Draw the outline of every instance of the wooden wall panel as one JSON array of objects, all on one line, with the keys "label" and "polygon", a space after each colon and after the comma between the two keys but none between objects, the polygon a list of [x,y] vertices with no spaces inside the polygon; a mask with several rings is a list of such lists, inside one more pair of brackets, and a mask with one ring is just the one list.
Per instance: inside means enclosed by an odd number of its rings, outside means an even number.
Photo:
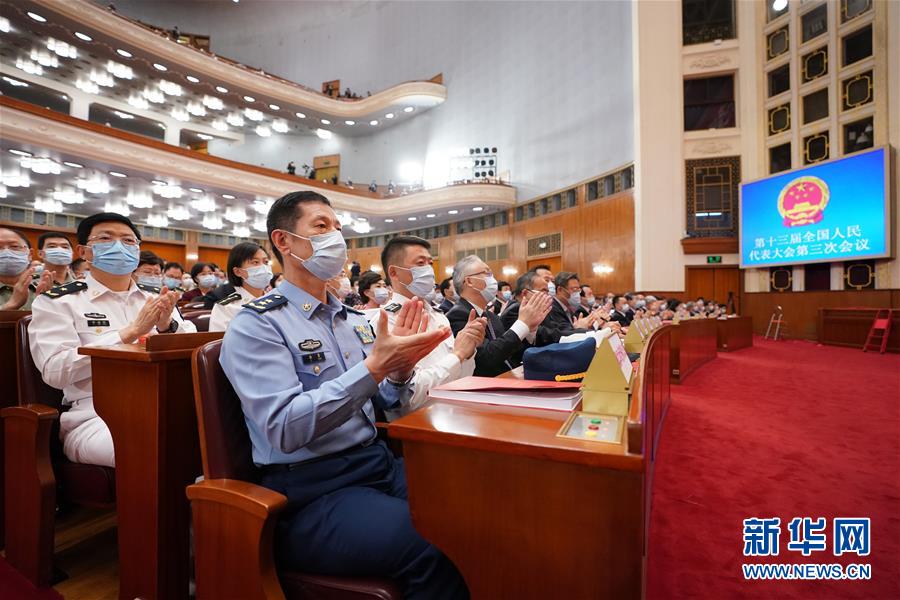
[{"label": "wooden wall panel", "polygon": [[[632,192],[628,191],[548,215],[513,223],[514,211],[510,211],[510,225],[459,235],[454,233],[447,237],[432,240],[439,245],[437,273],[438,280],[446,277],[445,268],[454,264],[457,250],[468,250],[507,243],[509,248],[508,260],[489,261],[489,265],[499,279],[514,280],[515,276],[502,276],[502,267],[514,267],[520,275],[526,271],[529,263],[547,263],[549,257],[560,257],[562,269],[578,273],[584,283],[590,284],[598,295],[608,291],[619,292],[632,290],[634,285],[634,206]],[[562,253],[533,257],[527,257],[527,239],[557,232],[562,233]],[[377,260],[380,248],[350,249],[350,258],[358,260],[364,269]],[[611,266],[614,272],[602,275],[593,273],[594,263]]]},{"label": "wooden wall panel", "polygon": [[776,306],[782,307],[787,325],[787,337],[817,340],[817,330],[818,309],[822,307],[858,307],[891,308],[900,309],[900,290],[862,290],[856,291],[765,292],[761,293],[746,293],[742,295],[742,315],[753,317],[754,333],[764,333],[770,317]]},{"label": "wooden wall panel", "polygon": [[229,249],[210,247],[206,247],[200,246],[198,262],[209,262],[217,264],[223,271],[226,269],[229,251]]},{"label": "wooden wall panel", "polygon": [[147,250],[153,252],[158,256],[168,262],[177,262],[183,265],[185,264],[185,257],[186,253],[185,246],[181,244],[171,244],[159,242],[143,241],[141,244],[141,251]]}]

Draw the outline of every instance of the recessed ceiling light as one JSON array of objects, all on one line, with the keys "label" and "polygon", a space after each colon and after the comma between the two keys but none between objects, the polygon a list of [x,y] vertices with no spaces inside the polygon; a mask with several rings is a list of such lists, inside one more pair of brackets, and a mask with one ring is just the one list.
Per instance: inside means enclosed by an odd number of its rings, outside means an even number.
[{"label": "recessed ceiling light", "polygon": [[119,55],[124,57],[127,58],[131,58],[133,55],[129,52],[123,49],[117,49],[116,51]]},{"label": "recessed ceiling light", "polygon": [[167,71],[168,69],[166,66],[159,63],[153,63],[153,67],[158,70],[161,71]]},{"label": "recessed ceiling light", "polygon": [[31,153],[24,151],[16,149],[9,149],[9,152],[12,154],[25,157],[31,157],[32,155]]},{"label": "recessed ceiling light", "polygon": [[347,120],[346,119],[345,124],[351,126],[356,124],[356,122],[352,120]]},{"label": "recessed ceiling light", "polygon": [[245,101],[250,102],[255,102],[255,98],[251,96],[247,95],[244,95],[243,98]]},{"label": "recessed ceiling light", "polygon": [[158,185],[168,185],[168,182],[160,180],[152,180],[152,183]]},{"label": "recessed ceiling light", "polygon": [[275,104],[270,104],[268,105],[271,110],[280,110],[280,106]]},{"label": "recessed ceiling light", "polygon": [[186,78],[189,81],[193,83],[198,83],[200,82],[199,78],[196,77],[191,75],[187,75]]},{"label": "recessed ceiling light", "polygon": [[331,121],[327,119],[320,119],[320,122],[325,125],[330,125],[331,123]]},{"label": "recessed ceiling light", "polygon": [[452,210],[448,210],[448,214],[453,215],[459,214],[458,213],[459,211],[455,209],[450,209]]},{"label": "recessed ceiling light", "polygon": [[393,119],[395,115],[393,114],[395,113],[387,113],[385,116],[385,118],[389,119]]},{"label": "recessed ceiling light", "polygon": [[477,212],[483,211],[483,207],[473,207],[472,211]]},{"label": "recessed ceiling light", "polygon": [[116,177],[123,178],[127,177],[127,175],[123,173],[115,171],[108,171],[109,175]]},{"label": "recessed ceiling light", "polygon": [[413,217],[408,217],[408,221],[416,221],[417,219],[416,217],[412,216]]},{"label": "recessed ceiling light", "polygon": [[197,193],[202,193],[203,191],[203,190],[199,188],[198,188],[193,187],[189,188],[189,191]]},{"label": "recessed ceiling light", "polygon": [[315,132],[317,136],[321,139],[327,140],[332,139],[333,135],[331,131],[324,129],[318,128]]},{"label": "recessed ceiling light", "polygon": [[234,195],[228,194],[222,194],[222,197],[226,199],[234,199],[235,197]]},{"label": "recessed ceiling light", "polygon": [[202,140],[206,141],[214,139],[213,138],[213,136],[207,134],[201,133],[197,133],[198,137]]},{"label": "recessed ceiling light", "polygon": [[78,38],[82,40],[87,42],[91,42],[92,41],[92,37],[88,35],[81,32],[75,32],[74,35]]},{"label": "recessed ceiling light", "polygon": [[300,112],[296,112],[295,114],[298,118],[302,119],[306,118],[306,116],[305,114]]},{"label": "recessed ceiling light", "polygon": [[395,220],[391,218],[387,218],[383,221],[385,221],[385,223],[393,223],[394,221]]},{"label": "recessed ceiling light", "polygon": [[377,126],[379,123],[379,121],[377,120],[372,120],[368,123],[372,126]]},{"label": "recessed ceiling light", "polygon": [[432,213],[430,213],[425,216],[428,218],[432,218],[436,217],[436,214]]},{"label": "recessed ceiling light", "polygon": [[408,106],[403,109],[405,113],[408,113],[413,112],[414,108],[415,107],[409,106]]},{"label": "recessed ceiling light", "polygon": [[64,165],[73,168],[83,168],[83,165],[77,163],[71,162],[63,162]]},{"label": "recessed ceiling light", "polygon": [[32,19],[41,23],[46,22],[46,18],[40,15],[33,12],[27,12],[27,15]]},{"label": "recessed ceiling light", "polygon": [[228,93],[228,89],[222,86],[216,86],[215,90],[221,93]]}]

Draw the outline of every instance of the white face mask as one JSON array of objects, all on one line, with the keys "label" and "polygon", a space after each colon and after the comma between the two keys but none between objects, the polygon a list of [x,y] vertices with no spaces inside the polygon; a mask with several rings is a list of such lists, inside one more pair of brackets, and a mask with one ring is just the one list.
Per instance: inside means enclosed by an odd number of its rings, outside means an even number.
[{"label": "white face mask", "polygon": [[389,301],[391,295],[389,290],[385,287],[380,287],[376,288],[373,288],[373,292],[374,300],[379,306],[383,305]]},{"label": "white face mask", "polygon": [[162,276],[146,275],[139,275],[136,283],[146,286],[158,288],[162,286]]},{"label": "white face mask", "polygon": [[498,283],[494,276],[477,276],[476,279],[482,279],[485,283],[485,289],[478,290],[486,302],[491,302],[496,296],[498,289]]},{"label": "white face mask", "polygon": [[0,250],[0,276],[4,276],[8,277],[20,275],[28,267],[30,262],[28,251],[20,252],[8,249]]},{"label": "white face mask", "polygon": [[262,265],[246,268],[247,276],[242,278],[245,284],[257,289],[263,290],[268,286],[273,274],[270,266],[266,264],[267,265]]},{"label": "white face mask", "polygon": [[595,301],[595,297],[593,296],[584,296],[584,299],[586,303],[590,306],[592,306],[593,305]]},{"label": "white face mask", "polygon": [[412,282],[406,285],[407,290],[414,296],[421,298],[427,299],[428,294],[434,291],[435,280],[433,268],[429,265],[408,268],[395,266],[395,268],[409,271],[412,275]]},{"label": "white face mask", "polygon": [[45,261],[50,264],[59,266],[68,265],[72,262],[72,250],[68,248],[47,248],[44,252]]},{"label": "white face mask", "polygon": [[352,286],[349,278],[345,277],[340,279],[340,285],[339,292],[342,296],[343,299],[350,294],[352,290]]},{"label": "white face mask", "polygon": [[552,296],[556,294],[556,287],[554,282],[548,282],[548,291],[547,289],[548,294]]},{"label": "white face mask", "polygon": [[217,277],[213,274],[207,274],[203,275],[198,275],[198,283],[200,287],[205,288],[212,288],[217,286],[219,282]]},{"label": "white face mask", "polygon": [[340,230],[336,230],[323,234],[307,237],[284,230],[281,230],[290,235],[302,239],[307,240],[311,243],[313,252],[310,256],[305,259],[290,253],[292,257],[301,262],[308,271],[320,280],[327,281],[339,275],[347,261],[347,250],[346,243]]}]

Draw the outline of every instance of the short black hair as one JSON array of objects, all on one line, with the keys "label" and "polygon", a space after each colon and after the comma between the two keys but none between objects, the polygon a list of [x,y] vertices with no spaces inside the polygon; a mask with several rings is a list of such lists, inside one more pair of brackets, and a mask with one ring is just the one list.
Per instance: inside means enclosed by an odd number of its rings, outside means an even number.
[{"label": "short black hair", "polygon": [[440,294],[443,295],[445,291],[451,287],[452,283],[452,278],[448,278],[441,281],[439,287]]},{"label": "short black hair", "polygon": [[276,200],[268,211],[266,224],[268,237],[272,251],[279,262],[283,264],[283,259],[281,254],[275,246],[272,240],[272,233],[276,230],[292,231],[296,222],[303,214],[300,205],[313,202],[321,203],[331,207],[330,201],[324,195],[311,191],[300,191],[289,193]]},{"label": "short black hair", "polygon": [[32,248],[30,241],[25,234],[18,230],[7,227],[0,227],[0,229],[5,229],[12,232],[18,236],[25,244],[28,249]]},{"label": "short black hair", "polygon": [[71,247],[71,243],[66,235],[60,232],[54,232],[46,232],[40,235],[37,241],[37,246],[39,250],[43,249],[45,244],[46,240],[56,238],[65,240]]},{"label": "short black hair", "polygon": [[498,281],[498,290],[502,290],[505,287],[510,287],[510,284],[506,281]]},{"label": "short black hair", "polygon": [[530,270],[518,278],[517,277],[515,288],[513,294],[517,299],[526,289],[530,289],[532,284],[535,279],[541,277],[536,272],[536,270]]},{"label": "short black hair", "polygon": [[283,275],[282,273],[275,273],[271,279],[270,280],[269,284],[271,288],[275,288],[276,286],[277,279]]},{"label": "short black hair", "polygon": [[622,296],[627,300],[625,301],[629,301],[629,302],[634,299],[634,297],[632,293],[626,293]]},{"label": "short black hair", "polygon": [[586,288],[590,288],[592,292],[594,292],[593,291],[592,287],[588,284],[583,284],[580,286],[583,293],[584,293],[585,289]]},{"label": "short black hair", "polygon": [[139,257],[138,268],[143,265],[147,264],[154,265],[159,265],[161,270],[165,263],[165,261],[158,256],[153,252],[148,250],[144,250],[140,252]]},{"label": "short black hair", "polygon": [[183,274],[185,270],[183,266],[183,265],[177,262],[166,262],[163,267],[164,272],[171,268],[176,268],[180,270],[181,270]]},{"label": "short black hair", "polygon": [[555,280],[555,285],[557,289],[563,288],[568,286],[569,281],[574,280],[578,280],[580,283],[580,280],[577,274],[578,273],[563,271],[556,275]]},{"label": "short black hair", "polygon": [[213,269],[212,263],[201,262],[197,262],[191,267],[190,274],[193,280],[196,282],[199,275],[203,270],[204,268],[209,267]]},{"label": "short black hair", "polygon": [[399,253],[405,250],[407,246],[414,245],[421,246],[428,250],[431,250],[431,244],[425,239],[415,236],[402,235],[391,238],[385,245],[381,253],[381,261],[384,274],[384,279],[386,283],[390,284],[389,271],[388,267],[396,261]]},{"label": "short black hair", "polygon": [[104,212],[91,215],[82,220],[79,224],[76,233],[78,244],[82,245],[86,245],[92,229],[95,225],[108,222],[118,222],[127,225],[132,231],[140,242],[142,238],[140,233],[131,220],[127,217],[118,213],[110,212]]},{"label": "short black hair", "polygon": [[242,267],[243,262],[254,257],[260,249],[265,250],[257,243],[248,241],[239,243],[232,248],[229,253],[227,263],[227,276],[228,280],[233,286],[238,287],[243,285],[243,279],[234,273],[234,269]]},{"label": "short black hair", "polygon": [[615,295],[613,298],[612,303],[614,309],[615,307],[618,302],[618,300],[623,298],[627,300],[626,296],[619,295]]},{"label": "short black hair", "polygon": [[531,271],[536,272],[541,269],[549,271],[552,273],[552,271],[549,266],[545,264],[540,264],[542,265],[537,265],[532,268]]},{"label": "short black hair", "polygon": [[370,270],[362,273],[358,279],[358,292],[361,297],[364,297],[364,293],[374,285],[383,280],[382,274]]},{"label": "short black hair", "polygon": [[83,263],[88,262],[83,258],[77,258],[72,261],[70,268],[75,269]]}]

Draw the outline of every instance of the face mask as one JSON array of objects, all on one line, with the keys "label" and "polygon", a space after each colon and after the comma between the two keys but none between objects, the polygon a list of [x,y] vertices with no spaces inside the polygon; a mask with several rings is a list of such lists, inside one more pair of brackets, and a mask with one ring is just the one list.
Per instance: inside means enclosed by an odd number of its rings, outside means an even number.
[{"label": "face mask", "polygon": [[254,288],[263,290],[268,286],[273,274],[269,265],[261,265],[253,267],[247,268],[247,276],[242,278],[244,283]]},{"label": "face mask", "polygon": [[374,301],[380,306],[388,302],[391,295],[389,290],[383,286],[379,288],[373,288]]},{"label": "face mask", "polygon": [[43,264],[39,264],[34,266],[34,275],[40,275],[43,273],[44,269],[44,265]]},{"label": "face mask", "polygon": [[59,266],[68,265],[72,262],[72,250],[67,248],[49,248],[44,251],[45,261],[50,264]]},{"label": "face mask", "polygon": [[429,265],[426,265],[409,268],[395,267],[399,269],[410,271],[413,279],[411,283],[406,285],[407,290],[414,296],[427,299],[429,294],[434,294],[434,290],[435,280],[433,268]]},{"label": "face mask", "polygon": [[0,276],[4,276],[8,277],[20,275],[28,266],[30,262],[28,252],[18,252],[8,249],[0,250]]},{"label": "face mask", "polygon": [[593,296],[585,296],[584,299],[587,304],[588,305],[592,307],[595,301],[595,297]]},{"label": "face mask", "polygon": [[345,277],[340,279],[340,283],[339,292],[342,298],[346,298],[350,294],[352,290],[352,286],[350,282],[349,278]]},{"label": "face mask", "polygon": [[170,277],[165,277],[163,281],[164,284],[168,289],[172,290],[181,286],[181,281],[182,280]]},{"label": "face mask", "polygon": [[325,281],[332,279],[339,275],[347,261],[347,252],[346,243],[340,230],[310,237],[305,237],[288,231],[282,230],[292,236],[307,240],[311,243],[313,251],[311,256],[305,259],[299,257],[292,253],[289,254],[302,263],[309,272],[319,279]]},{"label": "face mask", "polygon": [[636,303],[636,308],[640,309],[646,306],[646,301],[642,300],[638,300]]},{"label": "face mask", "polygon": [[568,301],[571,308],[576,308],[580,307],[581,291],[577,292],[570,292]]},{"label": "face mask", "polygon": [[137,280],[137,283],[146,286],[159,288],[162,284],[162,276],[140,275]]},{"label": "face mask", "polygon": [[217,286],[219,281],[217,277],[213,274],[207,274],[198,276],[198,284],[203,288],[212,288]]},{"label": "face mask", "polygon": [[193,280],[189,275],[185,275],[181,281],[181,287],[186,290],[190,290],[194,288],[195,284]]},{"label": "face mask", "polygon": [[92,266],[102,271],[115,275],[124,275],[132,273],[137,267],[139,262],[139,246],[126,246],[119,240],[112,242],[98,243],[91,246],[93,254]]},{"label": "face mask", "polygon": [[556,287],[554,282],[549,282],[548,285],[548,293],[552,296],[556,294]]},{"label": "face mask", "polygon": [[501,297],[507,302],[511,300],[512,296],[512,292],[508,290],[506,290],[501,293]]},{"label": "face mask", "polygon": [[498,283],[496,279],[492,276],[488,276],[483,278],[486,285],[485,289],[479,290],[479,291],[486,302],[492,301],[495,297],[497,293],[498,289]]}]

